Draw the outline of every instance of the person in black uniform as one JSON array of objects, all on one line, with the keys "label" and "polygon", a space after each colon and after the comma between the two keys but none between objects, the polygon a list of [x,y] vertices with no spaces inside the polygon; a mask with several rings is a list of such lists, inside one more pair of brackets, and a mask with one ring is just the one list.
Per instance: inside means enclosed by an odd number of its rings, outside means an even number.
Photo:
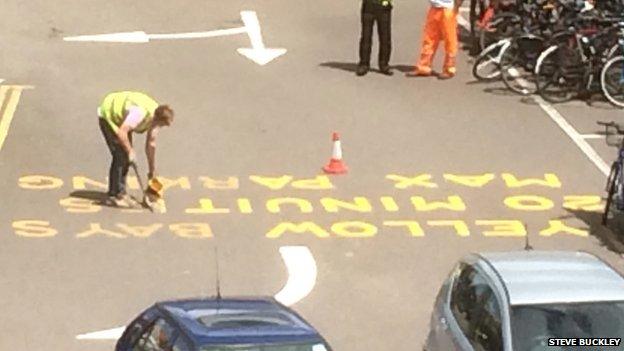
[{"label": "person in black uniform", "polygon": [[370,66],[372,43],[373,27],[376,21],[379,40],[379,53],[378,62],[381,73],[387,75],[393,74],[389,66],[389,62],[391,53],[391,12],[393,7],[392,0],[362,0],[361,19],[362,29],[359,48],[359,53],[360,59],[356,73],[359,77],[368,73]]}]

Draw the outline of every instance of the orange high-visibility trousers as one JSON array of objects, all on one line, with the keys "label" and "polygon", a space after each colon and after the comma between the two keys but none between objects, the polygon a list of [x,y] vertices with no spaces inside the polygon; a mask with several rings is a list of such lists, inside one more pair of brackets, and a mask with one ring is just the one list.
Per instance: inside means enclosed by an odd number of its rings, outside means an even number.
[{"label": "orange high-visibility trousers", "polygon": [[430,73],[433,59],[440,41],[443,40],[445,44],[445,48],[444,73],[456,74],[455,62],[458,49],[457,24],[457,14],[453,9],[430,7],[427,16],[424,31],[420,59],[416,67],[418,72],[425,73]]}]

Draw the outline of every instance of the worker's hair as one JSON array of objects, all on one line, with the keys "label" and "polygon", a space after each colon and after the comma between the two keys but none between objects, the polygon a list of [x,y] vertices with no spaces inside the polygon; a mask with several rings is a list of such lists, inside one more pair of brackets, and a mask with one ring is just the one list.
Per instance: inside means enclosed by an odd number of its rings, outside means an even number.
[{"label": "worker's hair", "polygon": [[154,115],[154,120],[159,121],[167,120],[172,121],[174,117],[174,111],[167,105],[159,105],[156,109]]}]

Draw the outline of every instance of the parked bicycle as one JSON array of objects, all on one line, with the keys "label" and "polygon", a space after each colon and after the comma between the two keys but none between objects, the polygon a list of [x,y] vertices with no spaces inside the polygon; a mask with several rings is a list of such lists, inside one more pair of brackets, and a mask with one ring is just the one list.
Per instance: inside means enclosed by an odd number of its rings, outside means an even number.
[{"label": "parked bicycle", "polygon": [[612,164],[606,187],[607,195],[605,208],[602,217],[602,224],[606,225],[610,214],[613,210],[612,206],[615,204],[616,210],[620,212],[624,211],[624,176],[623,172],[624,162],[624,138],[621,137],[624,135],[624,128],[619,124],[613,122],[596,122],[605,128],[605,134],[607,145],[612,146],[618,145],[619,147],[617,158]]},{"label": "parked bicycle", "polygon": [[507,32],[518,32],[522,24],[522,19],[519,15],[506,13],[502,13],[492,20],[489,25],[492,32],[502,36],[501,39],[487,46],[477,57],[473,65],[472,72],[474,77],[480,81],[494,81],[500,79],[501,74],[500,69],[500,62],[505,48],[510,44],[510,40],[507,36]]},{"label": "parked bicycle", "polygon": [[513,81],[519,79],[514,74],[528,69],[529,75],[532,75],[535,62],[544,45],[545,40],[559,23],[563,23],[566,18],[575,16],[577,11],[573,6],[556,3],[551,0],[542,0],[534,1],[528,0],[523,3],[519,3],[515,12],[500,12],[487,22],[487,26],[481,31],[481,44],[484,48],[476,59],[473,68],[473,74],[479,81],[493,81],[501,78],[501,60],[505,59],[506,74],[505,83],[513,90],[520,93],[526,93],[526,91],[515,88]]},{"label": "parked bicycle", "polygon": [[[620,53],[620,46],[617,41],[621,29],[616,24],[622,21],[618,18],[612,19],[578,18],[576,26],[572,26],[558,34],[559,38],[558,43],[550,46],[540,54],[535,69],[535,80],[537,93],[547,101],[554,103],[567,102],[578,96],[589,96],[591,93],[601,91],[600,80],[601,72],[606,62],[612,57]],[[591,22],[597,26],[588,28],[579,24],[587,21]]]},{"label": "parked bicycle", "polygon": [[556,31],[558,26],[564,25],[577,15],[577,9],[575,5],[547,2],[536,3],[530,2],[522,6],[525,14],[523,18],[524,24],[521,31],[508,39],[509,43],[501,53],[500,64],[501,77],[506,87],[516,93],[524,95],[532,94],[537,91],[534,77],[534,73],[538,58],[544,49],[557,42],[558,37],[552,33]]},{"label": "parked bicycle", "polygon": [[[624,55],[619,55],[612,57],[606,62],[602,71],[600,80],[603,93],[608,100],[614,105],[620,108],[624,108]],[[620,28],[620,36],[618,40],[618,44],[620,48],[619,52],[624,52],[624,22],[619,22],[618,25]]]},{"label": "parked bicycle", "polygon": [[497,40],[490,44],[479,54],[474,63],[472,73],[477,80],[486,82],[502,79],[507,88],[514,92],[525,95],[537,93],[548,102],[555,103],[565,102],[577,98],[590,98],[597,93],[604,95],[609,102],[618,107],[624,108],[624,14],[622,0],[609,0],[597,2],[592,0],[518,0],[515,7],[494,13],[481,33],[482,44],[486,40]]}]

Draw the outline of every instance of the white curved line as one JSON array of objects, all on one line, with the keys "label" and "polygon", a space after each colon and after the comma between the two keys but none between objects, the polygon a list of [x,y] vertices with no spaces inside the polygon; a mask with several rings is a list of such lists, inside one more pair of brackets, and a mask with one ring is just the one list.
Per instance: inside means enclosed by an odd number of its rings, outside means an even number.
[{"label": "white curved line", "polygon": [[94,332],[78,335],[76,337],[77,340],[115,340],[119,339],[122,335],[125,329],[125,326],[116,328],[105,330]]},{"label": "white curved line", "polygon": [[279,249],[288,271],[288,279],[282,290],[275,295],[275,299],[286,306],[290,306],[298,302],[307,296],[313,289],[316,283],[317,271],[316,263],[310,250],[304,246],[286,246]]}]

